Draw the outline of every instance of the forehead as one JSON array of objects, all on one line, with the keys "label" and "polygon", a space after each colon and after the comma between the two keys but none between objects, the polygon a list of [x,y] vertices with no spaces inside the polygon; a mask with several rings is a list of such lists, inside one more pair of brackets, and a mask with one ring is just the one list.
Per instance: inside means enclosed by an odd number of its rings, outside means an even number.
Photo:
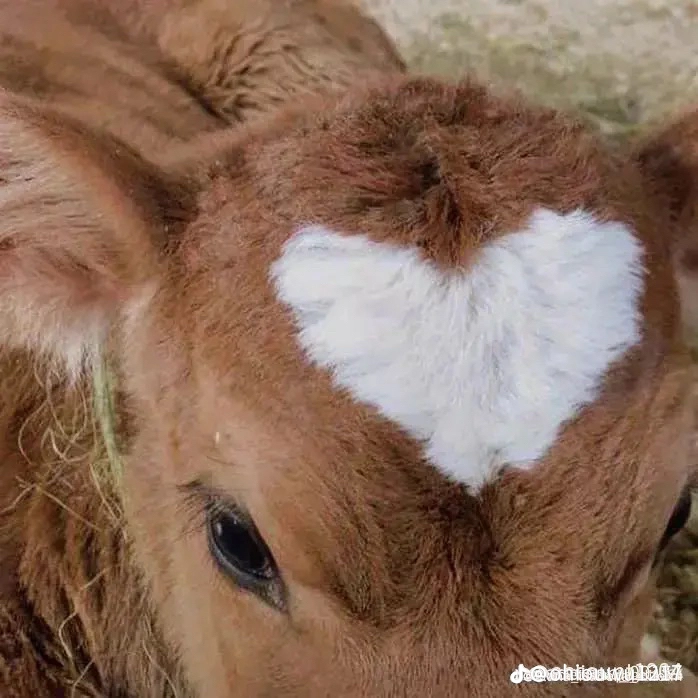
[{"label": "forehead", "polygon": [[496,99],[475,86],[448,88],[429,82],[411,81],[326,107],[318,117],[298,116],[255,134],[219,167],[209,199],[213,213],[194,245],[209,249],[208,261],[222,295],[209,301],[209,315],[228,315],[214,321],[238,325],[232,333],[241,362],[264,363],[264,371],[279,374],[261,390],[282,385],[303,404],[309,392],[295,394],[290,386],[299,369],[308,390],[333,377],[333,399],[349,396],[351,404],[366,405],[426,446],[427,456],[448,476],[477,487],[503,463],[528,466],[543,456],[564,423],[600,395],[607,373],[632,349],[661,358],[673,341],[675,307],[665,253],[655,231],[656,213],[646,206],[637,174],[629,162],[614,155],[586,130],[556,114]]},{"label": "forehead", "polygon": [[564,217],[544,208],[535,212],[526,228],[485,245],[468,266],[444,272],[420,257],[416,250],[375,243],[364,237],[340,235],[323,227],[302,228],[287,244],[271,272],[281,299],[294,311],[299,342],[313,363],[331,371],[336,384],[392,420],[425,444],[428,459],[445,474],[476,488],[504,464],[528,468],[545,455],[563,423],[572,418],[581,407],[597,399],[605,372],[640,340],[640,292],[643,277],[640,246],[627,226],[601,223],[580,210]]}]

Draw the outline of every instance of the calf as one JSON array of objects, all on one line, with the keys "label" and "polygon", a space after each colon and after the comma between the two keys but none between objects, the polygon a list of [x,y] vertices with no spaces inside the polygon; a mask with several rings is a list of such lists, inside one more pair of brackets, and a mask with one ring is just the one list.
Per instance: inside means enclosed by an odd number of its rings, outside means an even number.
[{"label": "calf", "polygon": [[[687,361],[673,260],[692,229],[684,216],[694,201],[681,181],[698,173],[678,166],[668,150],[691,148],[660,136],[635,152],[617,153],[573,119],[467,83],[457,85],[394,76],[367,87],[317,98],[266,121],[181,148],[156,165],[135,148],[62,112],[3,93],[0,103],[0,321],[3,333],[0,412],[2,612],[2,695],[196,696],[509,696],[516,666],[614,663],[628,611],[644,588],[670,518],[690,477]],[[526,686],[528,695],[591,696],[599,687],[551,683]]]}]

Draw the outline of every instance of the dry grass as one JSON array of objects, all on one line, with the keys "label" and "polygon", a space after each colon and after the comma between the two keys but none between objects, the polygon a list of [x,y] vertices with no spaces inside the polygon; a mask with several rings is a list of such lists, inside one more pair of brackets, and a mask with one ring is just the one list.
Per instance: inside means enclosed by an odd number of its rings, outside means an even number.
[{"label": "dry grass", "polygon": [[[673,661],[678,661],[692,669],[693,673],[698,673],[698,516],[694,515],[690,524],[674,541],[665,560],[660,579],[659,601],[652,629],[662,642],[662,655]],[[698,498],[694,498],[694,508],[698,508]]]}]

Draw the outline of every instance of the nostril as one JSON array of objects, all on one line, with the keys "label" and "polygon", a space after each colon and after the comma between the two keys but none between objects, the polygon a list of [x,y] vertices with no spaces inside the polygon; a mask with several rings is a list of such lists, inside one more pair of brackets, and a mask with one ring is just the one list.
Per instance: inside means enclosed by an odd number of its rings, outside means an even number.
[{"label": "nostril", "polygon": [[668,522],[660,543],[659,551],[663,550],[672,538],[684,527],[690,516],[691,510],[691,492],[686,488],[682,493],[674,509]]}]

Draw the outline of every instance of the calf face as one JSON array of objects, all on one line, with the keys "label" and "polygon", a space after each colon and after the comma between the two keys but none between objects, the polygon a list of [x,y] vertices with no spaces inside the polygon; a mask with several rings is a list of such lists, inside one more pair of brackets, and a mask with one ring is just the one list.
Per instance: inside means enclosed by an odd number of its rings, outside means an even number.
[{"label": "calf face", "polygon": [[[510,674],[519,665],[610,664],[624,614],[645,583],[667,524],[689,478],[686,359],[672,259],[676,224],[647,159],[612,152],[581,126],[558,114],[495,97],[475,85],[446,86],[427,80],[403,80],[314,105],[221,142],[212,156],[186,158],[169,172],[154,169],[125,147],[5,97],[0,108],[0,324],[9,345],[64,363],[76,381],[90,362],[106,357],[119,380],[129,427],[120,437],[124,472],[121,487],[130,535],[165,636],[197,696],[499,696],[511,693]],[[530,695],[582,695],[590,687],[536,683]]]}]

